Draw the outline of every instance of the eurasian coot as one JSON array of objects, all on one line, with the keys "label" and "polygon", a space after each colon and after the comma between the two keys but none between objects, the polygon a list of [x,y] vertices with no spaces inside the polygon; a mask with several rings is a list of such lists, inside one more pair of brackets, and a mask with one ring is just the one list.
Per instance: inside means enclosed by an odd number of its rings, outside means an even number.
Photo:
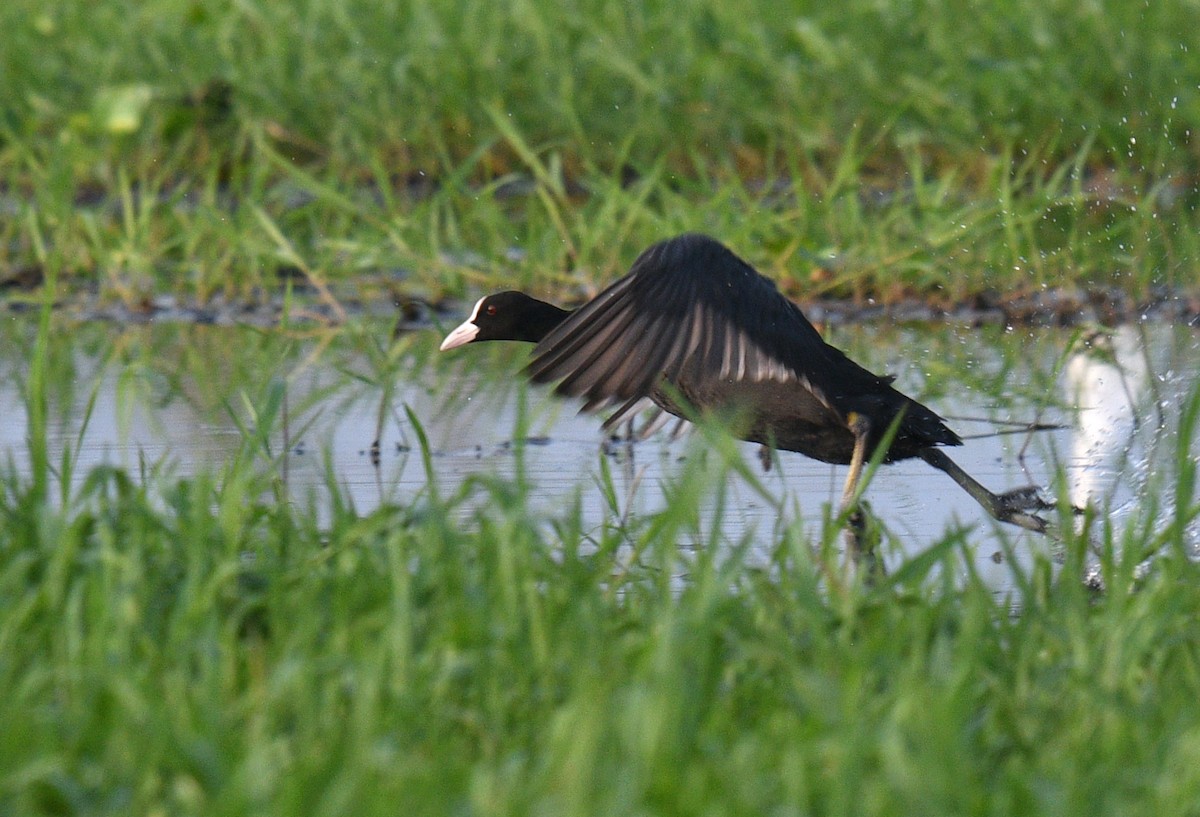
[{"label": "eurasian coot", "polygon": [[995,495],[969,476],[939,448],[963,442],[934,411],[894,389],[890,377],[873,374],[824,341],[798,308],[768,280],[714,238],[688,233],[656,244],[641,254],[627,274],[575,311],[569,311],[512,290],[481,298],[468,319],[444,339],[441,350],[490,339],[537,343],[526,371],[535,383],[557,381],[556,394],[584,398],[584,410],[616,408],[605,426],[616,423],[647,398],[669,413],[686,418],[697,412],[723,411],[740,420],[734,431],[741,438],[831,463],[851,465],[843,495],[843,507],[852,501],[864,462],[899,416],[900,420],[883,462],[918,457],[949,475],[996,518],[1041,533],[1046,521],[1030,512],[1049,508],[1032,487]]}]

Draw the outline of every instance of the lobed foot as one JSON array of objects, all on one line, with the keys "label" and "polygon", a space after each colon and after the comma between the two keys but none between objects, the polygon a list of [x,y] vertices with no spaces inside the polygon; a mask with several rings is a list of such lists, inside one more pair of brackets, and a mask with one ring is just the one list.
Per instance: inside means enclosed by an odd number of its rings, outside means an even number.
[{"label": "lobed foot", "polygon": [[880,525],[872,515],[867,503],[859,502],[846,518],[846,527],[843,533],[845,544],[846,567],[847,575],[861,575],[863,582],[869,586],[878,580],[886,577],[886,571],[880,551],[882,537]]},{"label": "lobed foot", "polygon": [[1050,510],[1055,506],[1041,498],[1039,489],[1033,486],[1027,486],[993,496],[992,506],[988,509],[996,519],[1016,525],[1026,529],[1041,533],[1045,533],[1048,523],[1044,519],[1031,512]]}]

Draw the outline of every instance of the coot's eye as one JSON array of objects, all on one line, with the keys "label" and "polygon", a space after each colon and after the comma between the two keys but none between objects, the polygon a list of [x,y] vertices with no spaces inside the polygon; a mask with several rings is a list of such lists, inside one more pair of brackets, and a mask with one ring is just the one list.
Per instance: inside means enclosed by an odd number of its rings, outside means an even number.
[{"label": "coot's eye", "polygon": [[488,305],[485,310],[488,315],[495,315],[497,311],[496,307],[493,305]]}]

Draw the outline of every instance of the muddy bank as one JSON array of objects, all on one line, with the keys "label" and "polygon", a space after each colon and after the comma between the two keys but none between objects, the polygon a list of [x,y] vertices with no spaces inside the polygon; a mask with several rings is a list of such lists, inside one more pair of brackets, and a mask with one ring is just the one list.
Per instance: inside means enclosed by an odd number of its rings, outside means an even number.
[{"label": "muddy bank", "polygon": [[[236,301],[218,295],[201,304],[171,295],[153,296],[133,305],[84,294],[62,299],[55,304],[56,312],[73,320],[137,324],[165,322],[272,327],[286,322],[290,325],[337,325],[355,319],[397,320],[397,332],[443,326],[460,319],[470,308],[471,300],[431,301],[383,291],[376,285],[352,292],[341,286],[321,292],[301,284],[287,297],[281,292],[253,300]],[[1200,295],[1161,291],[1149,300],[1137,301],[1120,290],[1060,288],[1013,295],[982,293],[956,305],[913,298],[889,302],[825,299],[799,302],[809,319],[818,324],[865,323],[946,323],[976,325],[1037,326],[1116,325],[1147,322],[1200,326]],[[0,299],[0,314],[17,315],[39,310],[39,296],[20,287],[9,287],[10,297]],[[369,298],[362,293],[374,290]]]}]

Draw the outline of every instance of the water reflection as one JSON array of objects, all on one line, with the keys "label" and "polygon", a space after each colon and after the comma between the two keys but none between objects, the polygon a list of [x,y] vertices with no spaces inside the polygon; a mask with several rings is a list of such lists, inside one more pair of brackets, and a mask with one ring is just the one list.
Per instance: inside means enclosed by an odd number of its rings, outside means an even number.
[{"label": "water reflection", "polygon": [[[511,477],[522,462],[536,510],[552,517],[578,497],[587,526],[637,520],[663,507],[668,487],[685,462],[707,455],[696,439],[672,442],[666,434],[629,447],[604,440],[597,417],[576,415],[576,406],[524,385],[518,373],[528,349],[510,345],[471,348],[465,355],[435,355],[436,331],[405,337],[389,351],[385,326],[301,336],[278,332],[198,326],[140,327],[114,332],[111,327],[83,326],[55,335],[51,462],[69,448],[77,460],[75,480],[100,463],[183,476],[201,469],[218,469],[246,450],[248,434],[264,462],[274,462],[296,500],[326,508],[330,483],[364,512],[383,502],[409,504],[429,486],[406,406],[428,434],[435,477],[441,491],[454,490],[467,476],[484,473]],[[994,427],[961,418],[1061,421],[1068,426],[1055,432],[972,439],[951,454],[965,469],[995,492],[1032,484],[1051,485],[1061,467],[1073,502],[1126,512],[1170,480],[1149,478],[1173,461],[1171,414],[1197,379],[1196,332],[1167,326],[1123,328],[1079,343],[1062,363],[1073,338],[1064,331],[1041,329],[1007,334],[996,328],[959,333],[945,327],[895,329],[869,326],[841,328],[835,341],[872,370],[897,372],[899,387],[944,414],[964,437]],[[1017,554],[1046,551],[1045,538],[995,523],[947,477],[916,460],[881,468],[866,497],[903,552],[918,553],[957,525],[974,528],[976,569],[998,587],[1010,581],[1009,567],[997,561],[1002,536]],[[781,525],[797,523],[815,534],[827,506],[837,504],[843,469],[782,452],[770,473],[759,475],[768,497],[737,476],[728,478],[719,514],[714,504],[709,523],[731,542],[747,537],[762,549],[778,538]],[[9,327],[0,354],[0,444],[19,471],[27,467],[24,406],[20,390],[30,357],[32,327]],[[757,464],[757,447],[743,444],[742,458]],[[369,447],[378,434],[381,444],[376,468]]]},{"label": "water reflection", "polygon": [[[1126,524],[1146,523],[1149,515],[1147,530],[1163,531],[1176,515],[1175,469],[1180,458],[1180,428],[1184,406],[1199,387],[1196,330],[1175,329],[1173,342],[1163,343],[1162,336],[1170,331],[1149,332],[1146,327],[1128,326],[1079,338],[1064,371],[1065,392],[1078,404],[1078,419],[1066,475],[1073,501],[1098,508],[1119,532]],[[1200,558],[1200,522],[1194,519],[1182,532],[1192,558]],[[1200,461],[1200,440],[1193,436],[1190,457],[1193,466]]]},{"label": "water reflection", "polygon": [[1093,332],[1079,338],[1064,370],[1064,397],[1078,412],[1071,453],[1072,468],[1067,472],[1070,498],[1076,505],[1118,508],[1130,500],[1128,496],[1116,497],[1112,492],[1123,485],[1110,477],[1115,473],[1127,470],[1143,470],[1147,465],[1144,451],[1136,451],[1144,437],[1136,434],[1141,423],[1148,422],[1156,428],[1165,425],[1161,407],[1155,405],[1149,390],[1150,380],[1149,358],[1140,326],[1123,326],[1114,330]]}]

